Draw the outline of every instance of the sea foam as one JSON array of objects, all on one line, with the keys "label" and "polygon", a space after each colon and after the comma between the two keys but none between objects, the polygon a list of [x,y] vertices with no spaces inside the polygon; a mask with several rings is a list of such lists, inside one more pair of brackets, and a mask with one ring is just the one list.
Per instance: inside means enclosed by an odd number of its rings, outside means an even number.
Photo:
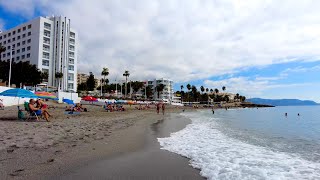
[{"label": "sea foam", "polygon": [[190,159],[190,165],[195,168],[200,169],[200,174],[209,179],[251,179],[320,179],[320,164],[303,159],[297,155],[284,152],[276,152],[267,148],[254,145],[235,139],[229,137],[220,132],[217,125],[213,118],[203,119],[206,117],[200,115],[203,113],[190,113],[185,115],[192,119],[192,123],[182,130],[171,134],[170,137],[164,138],[158,138],[158,140],[163,149],[179,154]]}]

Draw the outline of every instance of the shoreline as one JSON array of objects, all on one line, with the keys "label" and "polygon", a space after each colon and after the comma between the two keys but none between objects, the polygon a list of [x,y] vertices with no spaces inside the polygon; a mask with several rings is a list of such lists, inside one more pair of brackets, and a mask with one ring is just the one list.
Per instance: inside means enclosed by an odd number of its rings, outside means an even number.
[{"label": "shoreline", "polygon": [[[111,157],[121,157],[126,154],[142,151],[151,144],[151,148],[156,146],[145,138],[150,134],[150,128],[153,123],[158,122],[161,118],[169,116],[175,112],[182,112],[181,108],[169,107],[166,110],[166,115],[157,115],[154,108],[147,110],[140,111],[127,107],[129,111],[123,112],[106,112],[100,109],[101,107],[88,106],[89,112],[83,113],[79,116],[65,116],[63,113],[63,107],[59,107],[53,111],[54,119],[50,122],[29,122],[13,121],[8,117],[14,117],[16,112],[16,107],[9,108],[10,114],[6,109],[6,116],[0,118],[0,133],[2,136],[0,139],[0,167],[0,179],[40,179],[57,177],[66,173],[73,168],[79,168],[102,159],[107,159]],[[187,166],[189,172],[195,170],[188,164],[188,159],[183,159],[185,160],[177,166]],[[174,153],[174,157],[181,157]],[[200,176],[196,169],[196,175]],[[183,124],[183,128],[187,124]]]}]

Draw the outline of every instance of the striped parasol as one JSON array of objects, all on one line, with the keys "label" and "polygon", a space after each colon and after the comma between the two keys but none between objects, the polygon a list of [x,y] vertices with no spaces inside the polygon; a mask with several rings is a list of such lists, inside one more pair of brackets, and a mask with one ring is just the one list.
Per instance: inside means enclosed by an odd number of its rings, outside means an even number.
[{"label": "striped parasol", "polygon": [[39,97],[37,98],[48,99],[58,100],[57,96],[54,95],[54,94],[47,92],[35,92],[35,94]]}]

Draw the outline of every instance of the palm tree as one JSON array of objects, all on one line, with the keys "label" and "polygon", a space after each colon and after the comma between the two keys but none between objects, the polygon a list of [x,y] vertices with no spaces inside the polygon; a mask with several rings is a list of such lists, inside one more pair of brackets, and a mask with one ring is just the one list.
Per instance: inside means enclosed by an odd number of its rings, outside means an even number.
[{"label": "palm tree", "polygon": [[206,93],[210,92],[209,91],[209,88],[206,88]]},{"label": "palm tree", "polygon": [[1,60],[2,55],[1,57],[2,53],[6,51],[6,47],[2,46],[0,46],[0,62]]},{"label": "palm tree", "polygon": [[238,100],[240,97],[238,92],[234,98],[236,100]]},{"label": "palm tree", "polygon": [[219,92],[219,91],[216,87],[214,90],[217,95]]},{"label": "palm tree", "polygon": [[162,92],[164,90],[165,86],[164,84],[158,84],[160,85],[156,86],[156,90],[158,94],[158,99],[160,98],[159,95],[160,97],[160,92]]},{"label": "palm tree", "polygon": [[182,93],[184,86],[182,85],[180,86],[181,92],[180,90],[181,97],[181,101],[183,101]]},{"label": "palm tree", "polygon": [[225,91],[226,89],[225,85],[224,87],[223,85],[222,90]]},{"label": "palm tree", "polygon": [[60,83],[61,80],[63,76],[63,73],[61,72],[56,72],[55,74],[55,78],[58,79],[58,90],[61,90]]},{"label": "palm tree", "polygon": [[188,93],[188,100],[190,103],[190,97],[189,96],[191,88],[191,85],[190,84],[186,84],[188,85],[186,86],[189,92]]},{"label": "palm tree", "polygon": [[122,75],[126,77],[125,90],[125,97],[127,97],[127,79],[130,75],[129,71],[127,70],[125,70],[124,74]]},{"label": "palm tree", "polygon": [[103,93],[103,89],[102,88],[104,83],[105,86],[106,82],[106,76],[110,75],[109,74],[109,69],[106,67],[104,67],[101,73],[101,74],[103,77],[103,84],[101,84],[101,90]]},{"label": "palm tree", "polygon": [[214,90],[212,89],[210,89],[210,93],[212,94]]},{"label": "palm tree", "polygon": [[205,90],[206,89],[202,86],[201,85],[200,89],[202,93],[203,95],[203,93]]}]

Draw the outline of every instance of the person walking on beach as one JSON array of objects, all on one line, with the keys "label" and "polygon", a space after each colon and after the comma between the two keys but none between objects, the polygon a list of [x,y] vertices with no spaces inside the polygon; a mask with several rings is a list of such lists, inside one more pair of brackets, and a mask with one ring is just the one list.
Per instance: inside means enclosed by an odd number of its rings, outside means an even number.
[{"label": "person walking on beach", "polygon": [[162,103],[162,110],[163,116],[165,113],[165,105],[166,104]]},{"label": "person walking on beach", "polygon": [[215,111],[214,113],[214,108],[212,108],[212,112],[214,115]]}]

